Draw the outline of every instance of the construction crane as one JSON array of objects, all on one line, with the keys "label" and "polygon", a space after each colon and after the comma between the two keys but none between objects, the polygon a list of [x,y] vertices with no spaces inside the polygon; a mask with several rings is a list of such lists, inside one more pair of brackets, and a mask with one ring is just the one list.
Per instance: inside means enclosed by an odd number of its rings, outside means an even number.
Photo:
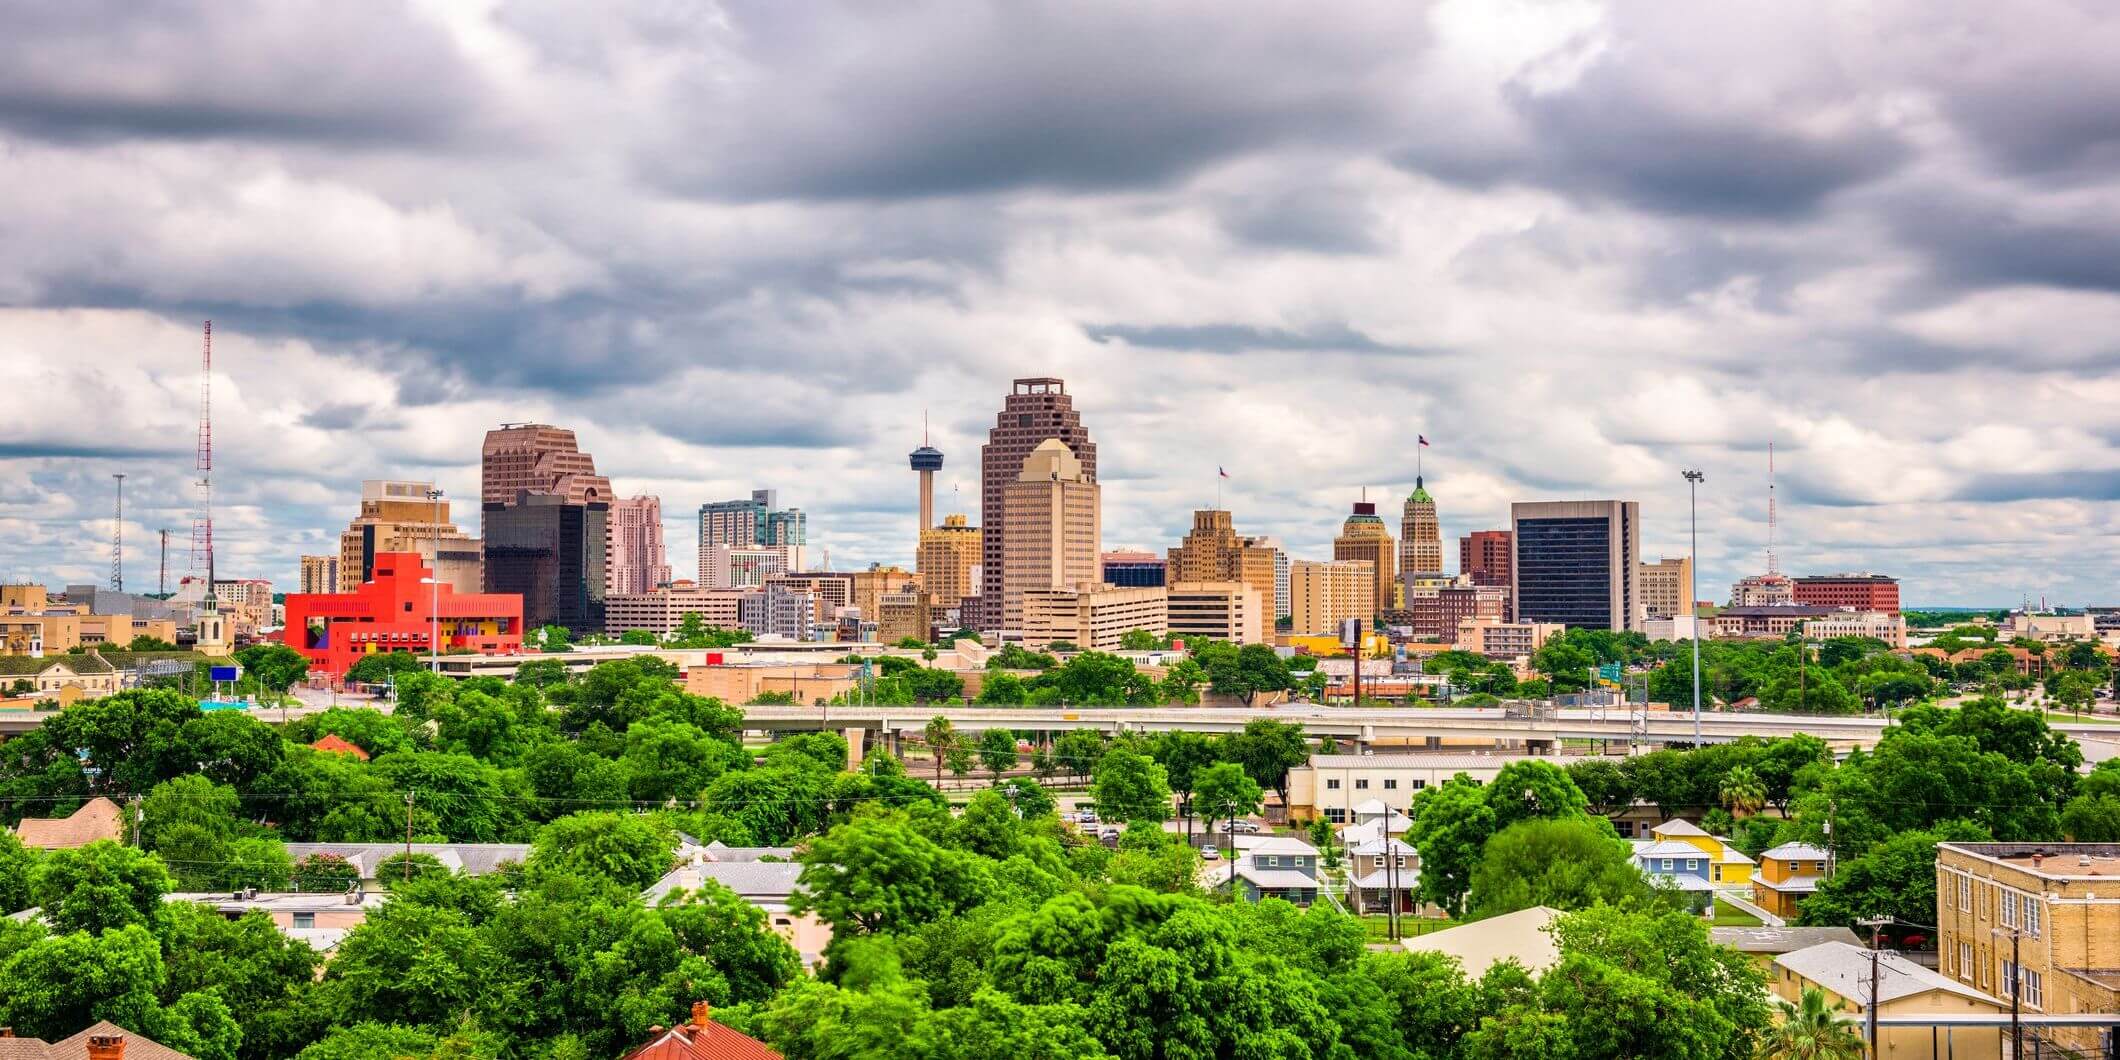
[{"label": "construction crane", "polygon": [[124,588],[122,563],[123,541],[123,483],[126,477],[125,473],[113,473],[116,489],[113,523],[112,527],[110,584],[113,592],[122,592]]}]

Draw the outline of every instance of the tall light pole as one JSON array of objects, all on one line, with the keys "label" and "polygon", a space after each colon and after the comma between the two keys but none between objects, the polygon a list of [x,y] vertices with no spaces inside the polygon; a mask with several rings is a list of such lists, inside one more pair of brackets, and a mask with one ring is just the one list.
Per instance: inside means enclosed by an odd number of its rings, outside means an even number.
[{"label": "tall light pole", "polygon": [[[1701,708],[1700,635],[1696,602],[1689,598],[1684,602],[1686,610],[1694,612],[1690,617],[1693,665],[1692,670],[1693,712],[1695,747],[1701,746],[1702,736]],[[1697,487],[1705,479],[1701,470],[1683,470],[1683,476],[1689,485],[1689,511],[1691,523],[1691,536],[1689,566],[1696,585],[1699,574],[1697,556]],[[1689,587],[1689,595],[1697,595],[1697,591]]]},{"label": "tall light pole", "polygon": [[433,505],[434,535],[433,564],[430,574],[430,667],[435,674],[439,676],[439,616],[438,611],[441,529],[440,502],[443,493],[438,487],[430,487],[425,493]]}]

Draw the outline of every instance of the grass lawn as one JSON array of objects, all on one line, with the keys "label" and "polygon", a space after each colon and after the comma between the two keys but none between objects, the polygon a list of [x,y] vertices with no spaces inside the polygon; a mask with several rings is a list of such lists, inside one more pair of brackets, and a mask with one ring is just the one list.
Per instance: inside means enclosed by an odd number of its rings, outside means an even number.
[{"label": "grass lawn", "polygon": [[2056,710],[2047,710],[2044,715],[2050,723],[2068,723],[2105,724],[2109,725],[2120,724],[2120,718],[2109,715],[2099,715],[2087,713],[2079,717],[2075,713]]},{"label": "grass lawn", "polygon": [[1760,926],[1763,921],[1718,897],[1714,901],[1712,925],[1720,927],[1745,927]]},{"label": "grass lawn", "polygon": [[[1401,937],[1408,938],[1441,930],[1458,925],[1458,921],[1446,919],[1437,919],[1416,917],[1410,914],[1403,914],[1400,918]],[[1389,941],[1388,917],[1383,914],[1369,914],[1360,917],[1368,933],[1368,941],[1373,943]]]}]

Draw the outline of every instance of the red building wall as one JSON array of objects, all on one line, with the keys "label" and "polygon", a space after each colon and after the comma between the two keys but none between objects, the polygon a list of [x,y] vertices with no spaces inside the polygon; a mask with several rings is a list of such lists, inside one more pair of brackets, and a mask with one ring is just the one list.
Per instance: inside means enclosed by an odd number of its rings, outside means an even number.
[{"label": "red building wall", "polygon": [[1900,590],[1896,580],[1886,577],[1846,577],[1817,576],[1796,578],[1793,582],[1793,600],[1796,604],[1897,614],[1900,610]]},{"label": "red building wall", "polygon": [[364,655],[396,650],[423,654],[429,651],[430,623],[439,604],[440,651],[468,649],[488,654],[516,654],[522,651],[523,605],[518,594],[459,594],[446,584],[436,587],[426,582],[433,574],[416,553],[386,552],[375,557],[373,578],[351,594],[287,594],[282,641],[309,659],[311,672],[340,676]]}]

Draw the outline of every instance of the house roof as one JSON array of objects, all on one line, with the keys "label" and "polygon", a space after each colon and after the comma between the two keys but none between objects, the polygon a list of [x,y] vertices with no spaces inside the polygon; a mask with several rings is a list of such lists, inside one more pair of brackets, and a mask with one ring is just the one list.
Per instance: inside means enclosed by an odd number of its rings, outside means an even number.
[{"label": "house roof", "polygon": [[696,1022],[658,1032],[650,1040],[625,1055],[621,1060],[781,1060],[781,1055],[763,1043],[711,1019],[695,1016]]},{"label": "house roof", "polygon": [[1371,798],[1355,805],[1351,811],[1354,815],[1363,816],[1382,816],[1390,812],[1395,813],[1381,799]]},{"label": "house roof", "polygon": [[1697,859],[1712,859],[1711,855],[1692,844],[1674,840],[1648,843],[1635,849],[1634,853],[1637,858],[1668,857],[1685,857]]},{"label": "house roof", "polygon": [[115,840],[121,836],[123,812],[117,804],[106,798],[98,797],[90,800],[67,818],[24,818],[14,830],[24,845],[41,849],[73,849],[104,839]]},{"label": "house roof", "polygon": [[1712,891],[1716,886],[1702,877],[1681,874],[1645,873],[1650,883],[1658,887],[1665,887],[1688,892]]},{"label": "house roof", "polygon": [[1674,818],[1652,828],[1650,833],[1657,836],[1713,837],[1710,833],[1691,823],[1682,819]]},{"label": "house roof", "polygon": [[704,860],[715,862],[757,862],[769,857],[785,861],[794,858],[796,848],[767,846],[753,847],[733,847],[716,840],[700,848]]},{"label": "house roof", "polygon": [[1711,941],[1747,953],[1783,954],[1827,942],[1840,942],[1852,945],[1860,944],[1858,936],[1847,927],[1804,927],[1792,926],[1774,927],[1761,926],[1757,927],[1715,927],[1710,929]]},{"label": "house roof", "polygon": [[[523,864],[532,850],[529,844],[473,843],[412,843],[410,853],[431,855],[446,868],[461,875],[484,875],[495,871],[505,864]],[[347,860],[366,878],[373,878],[377,866],[386,859],[406,852],[408,845],[401,843],[287,843],[285,849],[290,858],[297,861],[314,854],[330,854]]]},{"label": "house roof", "polygon": [[51,1044],[37,1038],[0,1038],[0,1060],[85,1060],[89,1056],[88,1043],[91,1037],[114,1036],[124,1039],[125,1060],[196,1060],[191,1056],[167,1047],[151,1039],[107,1021],[99,1021],[65,1039]]},{"label": "house roof", "polygon": [[1802,875],[1790,876],[1776,882],[1761,875],[1753,877],[1753,882],[1778,893],[1806,894],[1815,892],[1820,877],[1815,875]]},{"label": "house roof", "polygon": [[643,892],[643,899],[651,906],[673,891],[696,889],[709,879],[717,882],[753,902],[784,902],[793,894],[804,866],[795,862],[732,861],[728,862],[707,862],[682,865],[672,870]]},{"label": "house roof", "polygon": [[[1316,889],[1321,886],[1318,880],[1298,871],[1283,869],[1261,869],[1238,862],[1236,868],[1236,876],[1262,889]],[[1212,879],[1219,884],[1226,884],[1229,878],[1228,868],[1209,864],[1202,869],[1202,876]]]},{"label": "house roof", "polygon": [[[1393,889],[1394,872],[1388,866],[1352,880],[1352,887],[1368,890],[1388,890]],[[1420,877],[1418,868],[1408,867],[1395,870],[1397,890],[1411,891],[1415,888]]]},{"label": "house roof", "polygon": [[335,733],[330,733],[308,746],[321,752],[347,754],[364,761],[371,757],[366,751]]},{"label": "house roof", "polygon": [[1513,958],[1533,973],[1541,972],[1558,962],[1559,950],[1550,928],[1561,912],[1549,907],[1535,906],[1526,909],[1404,940],[1402,944],[1408,952],[1433,952],[1457,958],[1468,977],[1481,977],[1494,963]]},{"label": "house roof", "polygon": [[1315,856],[1319,853],[1317,849],[1306,842],[1285,836],[1261,836],[1258,841],[1243,847],[1246,853],[1288,856]]},{"label": "house roof", "polygon": [[[1380,840],[1372,839],[1350,846],[1350,854],[1358,856],[1379,856],[1386,852],[1386,843]],[[1401,839],[1394,837],[1389,842],[1389,850],[1395,854],[1418,856],[1418,850]]]},{"label": "house roof", "polygon": [[1826,860],[1830,857],[1826,850],[1807,843],[1790,842],[1781,844],[1763,851],[1761,859],[1820,861]]},{"label": "house roof", "polygon": [[[1872,951],[1845,942],[1829,941],[1777,956],[1775,963],[1833,993],[1859,1004],[1870,996]],[[1934,991],[1942,991],[2001,1008],[2001,1001],[1913,962],[1890,950],[1876,953],[1876,1000],[1882,1006],[1900,999]]]}]

